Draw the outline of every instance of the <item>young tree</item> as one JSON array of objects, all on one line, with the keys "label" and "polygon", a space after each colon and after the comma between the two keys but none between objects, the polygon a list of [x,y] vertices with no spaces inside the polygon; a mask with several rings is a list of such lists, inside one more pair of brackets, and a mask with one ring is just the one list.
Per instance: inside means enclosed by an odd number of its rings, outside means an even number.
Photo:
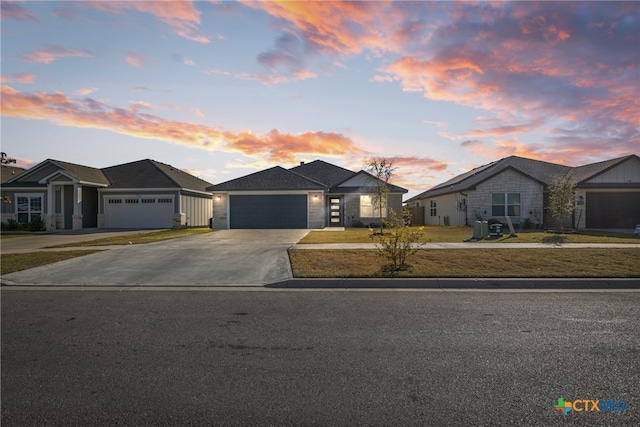
[{"label": "young tree", "polygon": [[575,208],[575,194],[573,185],[570,174],[557,177],[549,187],[549,205],[548,207],[552,217],[561,220],[570,216]]},{"label": "young tree", "polygon": [[422,245],[420,241],[424,227],[415,228],[410,226],[411,216],[408,210],[403,211],[403,217],[398,217],[394,209],[389,209],[389,219],[383,219],[384,225],[389,232],[381,235],[372,233],[371,238],[379,238],[377,246],[379,256],[391,262],[382,266],[382,271],[392,273],[403,270],[407,270],[411,267],[406,263],[408,257],[416,253]]},{"label": "young tree", "polygon": [[378,214],[380,223],[380,234],[383,234],[384,219],[383,210],[387,203],[387,197],[389,193],[389,181],[394,172],[397,168],[393,166],[393,162],[383,158],[379,159],[371,159],[365,163],[365,170],[376,178],[372,203],[373,203],[374,209]]}]

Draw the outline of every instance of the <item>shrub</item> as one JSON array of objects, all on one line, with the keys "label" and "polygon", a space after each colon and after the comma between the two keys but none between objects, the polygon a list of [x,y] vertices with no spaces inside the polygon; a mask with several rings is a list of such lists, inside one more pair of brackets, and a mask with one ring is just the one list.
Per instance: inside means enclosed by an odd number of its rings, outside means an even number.
[{"label": "shrub", "polygon": [[365,224],[362,221],[358,220],[354,220],[351,225],[351,227],[356,228],[365,228]]},{"label": "shrub", "polygon": [[30,222],[26,224],[26,229],[29,231],[44,231],[45,229],[45,222],[40,218],[35,218],[30,221]]},{"label": "shrub", "polygon": [[2,222],[2,229],[10,231],[18,230],[20,226],[20,225],[15,219],[9,218],[6,223]]},{"label": "shrub", "polygon": [[392,272],[403,270],[407,270],[411,267],[406,263],[407,258],[417,252],[421,246],[418,242],[424,227],[414,228],[410,227],[410,216],[403,212],[403,217],[408,219],[399,218],[394,210],[390,208],[389,215],[389,219],[383,220],[383,225],[388,231],[382,234],[372,231],[371,237],[379,239],[379,243],[377,246],[379,256],[391,262],[391,264],[381,266],[383,271]]}]

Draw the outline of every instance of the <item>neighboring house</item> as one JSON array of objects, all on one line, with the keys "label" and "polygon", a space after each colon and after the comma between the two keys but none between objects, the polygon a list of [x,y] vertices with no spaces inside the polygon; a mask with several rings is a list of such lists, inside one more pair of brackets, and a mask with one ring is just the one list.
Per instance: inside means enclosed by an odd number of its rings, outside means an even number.
[{"label": "neighboring house", "polygon": [[[470,225],[479,220],[496,219],[504,223],[508,215],[516,226],[543,228],[563,227],[601,229],[628,229],[640,224],[640,159],[636,154],[577,167],[571,167],[514,156],[508,157],[474,169],[436,186],[406,201],[407,206],[412,212],[415,224],[435,224]],[[553,219],[547,209],[550,186],[557,178],[568,175],[575,186],[576,208],[572,216],[563,221]]]},{"label": "neighboring house", "polygon": [[[365,171],[355,172],[319,160],[287,169],[277,166],[210,187],[206,190],[213,192],[214,210],[214,229],[273,229],[281,228],[318,229],[326,227],[340,227],[353,225],[359,221],[366,225],[379,222],[379,215],[373,205],[374,190],[380,181]],[[383,216],[387,216],[390,208],[400,213],[402,209],[402,196],[409,190],[389,184],[389,190]]]},{"label": "neighboring house", "polygon": [[11,179],[15,178],[16,176],[25,171],[25,169],[18,167],[11,166],[5,165],[1,165],[0,170],[0,183],[4,183]]},{"label": "neighboring house", "polygon": [[205,190],[211,184],[169,165],[148,159],[101,169],[49,159],[2,183],[2,195],[10,198],[12,203],[2,203],[2,222],[10,218],[20,222],[28,222],[36,218],[44,219],[47,229],[120,228],[173,228],[187,226],[208,226],[212,213],[212,203],[211,194]]}]

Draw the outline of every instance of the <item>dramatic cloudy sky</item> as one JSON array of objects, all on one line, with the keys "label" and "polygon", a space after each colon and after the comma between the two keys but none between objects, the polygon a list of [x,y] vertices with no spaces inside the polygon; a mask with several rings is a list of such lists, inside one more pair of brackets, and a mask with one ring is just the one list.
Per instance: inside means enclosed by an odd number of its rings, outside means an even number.
[{"label": "dramatic cloudy sky", "polygon": [[274,165],[291,166],[318,158],[358,171],[366,159],[376,157],[392,158],[397,168],[395,182],[417,193],[474,167],[512,154],[574,166],[640,152],[640,2],[393,2],[129,1],[1,1],[2,149],[25,167],[52,158],[98,167],[150,158],[177,166],[215,184]]}]

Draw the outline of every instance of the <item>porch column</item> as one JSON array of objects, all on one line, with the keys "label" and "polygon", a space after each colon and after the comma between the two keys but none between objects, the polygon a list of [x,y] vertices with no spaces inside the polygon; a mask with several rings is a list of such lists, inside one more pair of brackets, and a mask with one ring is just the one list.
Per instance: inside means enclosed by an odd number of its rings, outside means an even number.
[{"label": "porch column", "polygon": [[45,222],[47,230],[55,230],[56,228],[55,200],[55,185],[49,184],[47,188],[47,195],[46,214],[43,218]]},{"label": "porch column", "polygon": [[74,205],[72,220],[73,218],[72,230],[81,230],[82,228],[83,217],[82,212],[82,186],[79,184],[73,184],[74,191],[73,200],[73,207]]}]

